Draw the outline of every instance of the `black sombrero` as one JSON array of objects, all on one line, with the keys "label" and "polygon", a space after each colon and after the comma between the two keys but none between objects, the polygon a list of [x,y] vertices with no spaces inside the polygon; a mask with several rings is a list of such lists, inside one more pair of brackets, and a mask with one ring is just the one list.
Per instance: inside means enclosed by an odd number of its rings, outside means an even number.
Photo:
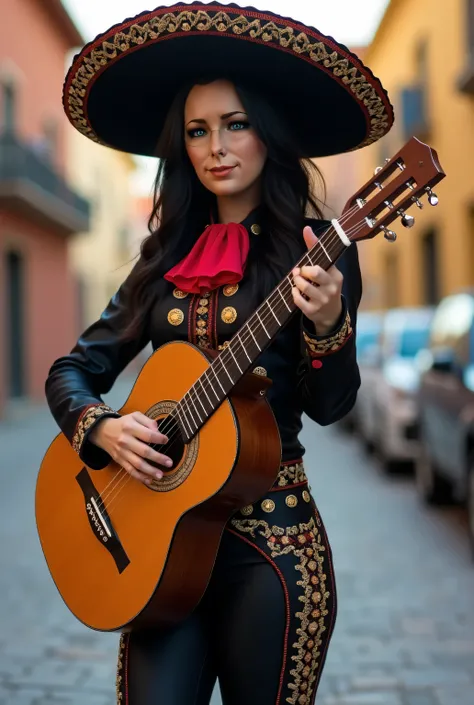
[{"label": "black sombrero", "polygon": [[63,102],[68,119],[81,133],[100,144],[135,154],[156,156],[156,143],[167,112],[176,93],[184,84],[208,74],[236,75],[244,81],[256,82],[278,105],[299,138],[303,157],[325,156],[357,149],[376,141],[387,133],[393,124],[393,108],[380,82],[356,55],[330,37],[300,23],[274,14],[231,4],[193,2],[147,11],[114,26],[86,45],[75,58],[65,80]]}]

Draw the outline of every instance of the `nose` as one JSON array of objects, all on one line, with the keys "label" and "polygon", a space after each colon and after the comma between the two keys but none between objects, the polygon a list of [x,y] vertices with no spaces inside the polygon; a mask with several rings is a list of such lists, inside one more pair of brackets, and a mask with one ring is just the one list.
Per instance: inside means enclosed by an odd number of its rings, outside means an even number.
[{"label": "nose", "polygon": [[211,130],[210,137],[210,150],[212,156],[225,156],[226,150],[222,138],[221,129]]}]

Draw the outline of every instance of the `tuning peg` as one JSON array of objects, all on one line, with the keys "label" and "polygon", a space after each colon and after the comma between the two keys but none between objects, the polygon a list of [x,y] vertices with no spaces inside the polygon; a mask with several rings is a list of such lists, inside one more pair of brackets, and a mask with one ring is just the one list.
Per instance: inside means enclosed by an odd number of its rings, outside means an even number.
[{"label": "tuning peg", "polygon": [[376,175],[384,168],[381,166],[377,166],[374,171],[374,175]]},{"label": "tuning peg", "polygon": [[381,226],[382,231],[383,230],[385,239],[390,242],[395,242],[397,238],[397,236],[395,232],[389,229],[385,226]]},{"label": "tuning peg", "polygon": [[410,215],[405,213],[403,209],[400,209],[396,212],[401,216],[401,221],[402,225],[406,228],[410,228],[414,226],[415,222],[415,218],[414,217]]},{"label": "tuning peg", "polygon": [[423,209],[423,203],[415,196],[413,196],[411,200],[414,202],[419,209]]},{"label": "tuning peg", "polygon": [[438,205],[439,201],[439,200],[438,196],[434,193],[430,187],[426,187],[426,189],[425,189],[428,194],[428,201],[430,205],[434,206]]}]

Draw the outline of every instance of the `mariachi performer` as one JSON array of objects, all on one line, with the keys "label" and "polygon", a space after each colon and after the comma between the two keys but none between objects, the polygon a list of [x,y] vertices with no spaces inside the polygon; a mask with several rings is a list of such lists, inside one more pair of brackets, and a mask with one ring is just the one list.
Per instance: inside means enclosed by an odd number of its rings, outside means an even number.
[{"label": "mariachi performer", "polygon": [[[46,385],[48,403],[58,424],[86,465],[97,470],[114,460],[138,482],[157,482],[169,460],[148,444],[166,442],[155,421],[139,412],[121,416],[101,400],[124,368],[150,341],[154,349],[171,340],[187,340],[201,347],[221,350],[328,225],[313,191],[320,174],[311,159],[362,148],[386,134],[393,123],[393,111],[384,88],[359,58],[333,39],[294,20],[236,5],[191,3],[158,8],[116,25],[95,39],[75,57],[65,83],[64,104],[69,120],[82,134],[100,144],[134,154],[159,157],[153,212],[138,261],[97,322],[82,334],[72,352],[53,363]],[[273,489],[253,505],[243,507],[227,522],[208,589],[193,614],[175,628],[134,632],[121,636],[116,694],[121,705],[207,705],[218,679],[224,705],[310,705],[314,703],[336,617],[336,590],[330,546],[317,505],[319,456],[315,452],[312,496],[302,460],[304,449],[299,440],[303,413],[323,427],[342,418],[354,405],[360,381],[354,335],[361,288],[357,249],[353,244],[331,269],[309,266],[292,270],[295,316],[261,355],[255,372],[272,378],[268,397],[278,424],[282,446],[282,465]]]}]

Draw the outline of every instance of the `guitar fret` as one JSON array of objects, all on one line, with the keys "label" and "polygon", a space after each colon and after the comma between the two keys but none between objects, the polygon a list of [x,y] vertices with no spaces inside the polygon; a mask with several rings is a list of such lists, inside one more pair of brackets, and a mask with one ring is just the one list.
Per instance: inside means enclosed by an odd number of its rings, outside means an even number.
[{"label": "guitar fret", "polygon": [[197,408],[192,395],[191,392],[193,390],[190,390],[189,395],[191,402],[195,409],[198,417],[202,424],[202,419]]},{"label": "guitar fret", "polygon": [[226,366],[222,362],[222,366],[233,386],[235,384]]},{"label": "guitar fret", "polygon": [[203,383],[202,378],[199,378],[198,382],[199,381],[204,392],[208,400],[210,408],[211,408],[212,411],[212,403],[210,398],[208,395]]},{"label": "guitar fret", "polygon": [[248,326],[249,330],[255,343],[255,344],[260,352],[261,352],[261,349],[256,339],[250,326],[249,324]]},{"label": "guitar fret", "polygon": [[259,322],[266,334],[269,339],[271,338],[270,334],[268,332],[262,322],[259,315],[258,311],[257,309],[256,315],[258,318]]},{"label": "guitar fret", "polygon": [[273,309],[270,304],[269,300],[267,300],[267,304],[277,323],[281,328],[281,324],[280,322],[273,310]]},{"label": "guitar fret", "polygon": [[278,287],[278,292],[289,312],[291,313],[292,310],[288,304],[281,291],[280,287]]},{"label": "guitar fret", "polygon": [[237,361],[237,360],[231,348],[231,346],[230,345],[228,349],[240,373],[243,374],[243,372]]},{"label": "guitar fret", "polygon": [[236,337],[239,341],[241,345],[241,346],[245,353],[250,363],[252,363],[252,360],[248,353],[246,348],[240,338],[240,333],[239,331],[236,335]]}]

